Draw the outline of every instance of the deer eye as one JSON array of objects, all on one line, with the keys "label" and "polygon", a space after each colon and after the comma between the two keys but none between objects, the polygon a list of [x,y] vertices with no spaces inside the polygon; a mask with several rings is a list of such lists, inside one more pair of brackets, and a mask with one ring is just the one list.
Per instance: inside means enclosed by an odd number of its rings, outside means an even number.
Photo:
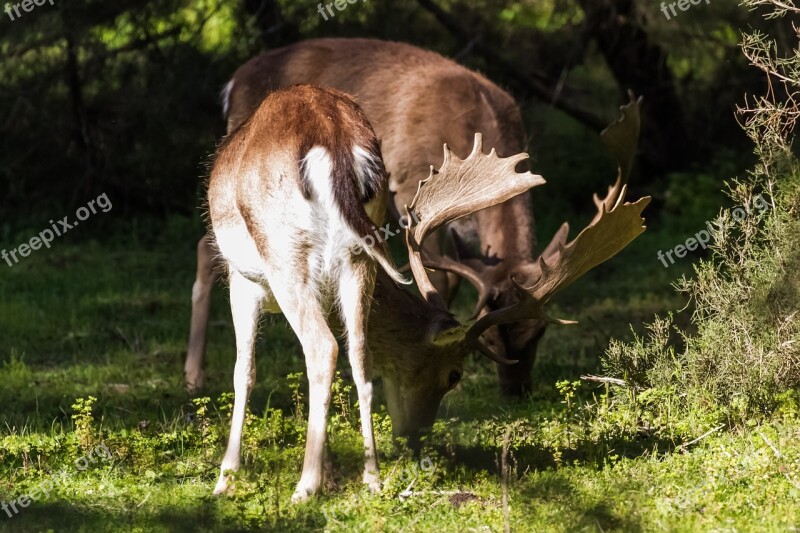
[{"label": "deer eye", "polygon": [[460,380],[461,379],[461,375],[459,372],[455,371],[451,371],[449,375],[449,382],[448,387],[451,388],[455,386]]}]

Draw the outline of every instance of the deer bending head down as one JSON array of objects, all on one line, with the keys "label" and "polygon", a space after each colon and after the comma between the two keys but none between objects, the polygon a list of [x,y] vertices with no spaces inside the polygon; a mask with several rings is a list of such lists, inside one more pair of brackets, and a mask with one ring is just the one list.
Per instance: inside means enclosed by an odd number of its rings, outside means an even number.
[{"label": "deer bending head down", "polygon": [[[597,213],[591,223],[574,239],[568,242],[569,226],[564,223],[523,279],[510,278],[515,295],[508,304],[482,314],[471,326],[460,325],[442,330],[431,342],[446,356],[430,360],[434,371],[443,365],[462,364],[466,354],[478,351],[501,365],[512,368],[515,362],[496,352],[486,334],[492,328],[530,322],[570,324],[575,322],[549,317],[544,308],[554,294],[570,285],[591,269],[614,256],[645,230],[641,214],[651,197],[644,197],[633,203],[624,202],[627,189],[626,181],[631,168],[640,129],[639,114],[641,100],[633,101],[621,108],[621,118],[603,132],[603,139],[619,163],[617,179],[604,198],[594,197]],[[416,282],[430,309],[439,309],[440,296],[428,277],[428,269],[437,269],[457,273],[475,284],[483,292],[481,276],[463,263],[425,251],[424,240],[436,229],[460,218],[507,200],[545,182],[541,177],[515,171],[515,166],[527,158],[527,153],[499,159],[493,149],[488,156],[482,151],[482,136],[477,132],[472,153],[464,160],[460,160],[445,145],[444,162],[438,172],[431,170],[429,178],[421,182],[413,201],[405,210],[414,212],[414,220],[419,221],[406,233],[411,268]],[[398,424],[408,434],[432,422],[435,412],[423,411],[422,424],[396,408],[401,399],[394,397],[393,389],[404,386],[413,387],[413,378],[397,373],[388,384],[386,376],[387,402],[393,425]],[[401,356],[380,351],[375,360]],[[415,401],[425,394],[400,395]],[[440,390],[435,402],[436,407],[447,390]],[[381,328],[371,328],[370,332],[377,335]],[[376,305],[382,295],[376,290]]]},{"label": "deer bending head down", "polygon": [[308,86],[298,86],[270,94],[247,122],[227,138],[218,152],[208,187],[209,213],[214,236],[229,271],[231,305],[238,352],[234,378],[235,398],[230,439],[215,493],[228,489],[227,470],[237,469],[246,404],[255,377],[254,342],[261,308],[284,314],[303,346],[309,383],[309,420],[303,474],[292,499],[301,500],[316,492],[322,482],[322,460],[327,427],[327,415],[339,346],[328,324],[330,312],[339,314],[347,332],[348,356],[357,390],[366,456],[364,480],[373,491],[380,488],[371,414],[372,392],[372,363],[367,344],[367,322],[378,263],[395,281],[404,282],[381,248],[364,248],[368,253],[356,255],[351,250],[384,218],[387,179],[377,140],[365,116],[349,96],[334,90]]},{"label": "deer bending head down", "polygon": [[619,178],[604,200],[595,199],[599,214],[573,241],[566,243],[568,228],[563,226],[537,263],[533,283],[514,282],[515,303],[485,314],[471,326],[462,326],[437,303],[441,299],[428,277],[426,266],[471,275],[456,262],[424,250],[424,240],[438,227],[511,198],[545,182],[539,175],[515,172],[516,165],[528,157],[525,153],[506,158],[483,154],[481,134],[476,134],[473,151],[462,161],[445,147],[444,165],[421,183],[408,210],[414,209],[417,222],[406,235],[412,270],[425,301],[403,290],[393,282],[403,280],[379,248],[364,256],[353,253],[353,244],[360,242],[359,232],[382,220],[385,174],[373,132],[355,104],[342,93],[305,86],[270,94],[253,115],[221,144],[209,183],[209,207],[213,232],[230,272],[231,304],[237,343],[237,358],[234,381],[235,398],[230,437],[215,494],[228,490],[227,471],[237,469],[247,400],[254,378],[253,344],[260,311],[283,312],[303,345],[309,382],[309,421],[303,472],[293,499],[302,500],[320,489],[327,414],[338,346],[328,324],[328,313],[338,309],[347,334],[348,353],[358,394],[365,453],[364,481],[373,491],[379,488],[378,467],[370,414],[372,365],[383,378],[394,432],[408,435],[432,423],[443,395],[459,381],[465,355],[476,350],[500,363],[513,364],[486,346],[482,335],[491,327],[533,320],[565,323],[548,317],[543,309],[551,296],[621,250],[643,231],[641,212],[650,198],[624,204],[626,167],[638,133],[638,103],[626,108],[631,117],[607,130],[621,162]]}]

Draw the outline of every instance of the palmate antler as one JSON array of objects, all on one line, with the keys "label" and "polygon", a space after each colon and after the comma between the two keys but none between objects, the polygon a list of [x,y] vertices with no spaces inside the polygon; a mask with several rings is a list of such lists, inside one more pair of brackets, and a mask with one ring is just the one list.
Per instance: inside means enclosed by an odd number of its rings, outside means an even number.
[{"label": "palmate antler", "polygon": [[[458,158],[444,144],[444,161],[438,172],[431,166],[431,175],[419,183],[417,192],[410,206],[406,206],[408,220],[419,220],[407,233],[407,242],[411,269],[420,291],[428,302],[443,307],[444,303],[427,276],[423,263],[421,247],[425,237],[443,225],[486,208],[502,203],[534,187],[546,183],[542,177],[529,172],[517,173],[514,167],[529,156],[523,153],[506,158],[499,158],[493,148],[489,155],[482,153],[482,134],[476,133],[472,152],[464,161]],[[428,262],[444,262],[445,258],[431,257],[428,252]],[[458,272],[455,265],[449,264],[450,269],[469,278],[464,272]],[[416,216],[411,218],[412,210]]]},{"label": "palmate antler", "polygon": [[467,333],[467,339],[476,341],[485,330],[496,325],[518,321],[536,319],[561,324],[575,324],[573,321],[554,319],[546,314],[544,307],[555,293],[568,286],[596,266],[611,258],[624,248],[645,230],[641,213],[650,201],[650,197],[644,197],[633,203],[622,203],[627,187],[623,185],[618,196],[617,203],[609,210],[602,204],[596,220],[588,226],[569,244],[559,243],[557,252],[548,261],[543,257],[539,259],[540,279],[531,287],[523,287],[513,280],[520,300],[514,305],[491,312],[479,319]]},{"label": "palmate antler", "polygon": [[[618,177],[605,198],[601,199],[595,194],[594,201],[598,211],[592,222],[572,241],[567,244],[568,224],[564,224],[540,256],[538,264],[540,275],[532,286],[524,287],[512,279],[518,296],[517,303],[485,314],[465,333],[464,342],[496,361],[502,361],[480,342],[481,335],[492,326],[526,320],[540,320],[563,324],[575,323],[549,317],[544,308],[555,293],[568,286],[593,268],[617,254],[645,230],[641,214],[651,197],[641,198],[633,203],[625,203],[626,184],[632,165],[639,134],[641,98],[635,101],[632,95],[630,103],[621,107],[621,118],[602,132],[602,138],[618,161]],[[442,303],[424,271],[423,261],[430,266],[460,274],[480,288],[481,276],[476,272],[470,273],[468,267],[447,259],[421,252],[422,242],[431,231],[458,218],[506,200],[544,182],[542,178],[529,173],[519,174],[514,171],[514,166],[528,156],[523,154],[504,159],[497,158],[493,150],[489,157],[482,154],[480,134],[476,134],[476,143],[472,154],[464,162],[454,158],[445,145],[445,161],[440,171],[421,183],[410,209],[416,212],[419,223],[409,231],[407,239],[412,271],[421,291],[429,302]]]}]

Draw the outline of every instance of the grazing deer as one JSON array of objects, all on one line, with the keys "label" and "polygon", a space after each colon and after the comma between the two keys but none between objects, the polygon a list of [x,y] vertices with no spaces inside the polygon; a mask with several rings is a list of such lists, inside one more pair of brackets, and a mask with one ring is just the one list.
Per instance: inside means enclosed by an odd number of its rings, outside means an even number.
[{"label": "grazing deer", "polygon": [[346,331],[348,356],[357,390],[366,457],[364,480],[374,492],[379,489],[377,458],[371,418],[372,388],[372,363],[367,346],[367,323],[377,263],[397,282],[405,282],[381,248],[363,247],[365,255],[352,252],[384,217],[387,179],[376,136],[363,113],[351,98],[336,90],[306,86],[272,92],[247,121],[224,141],[217,153],[207,191],[212,232],[229,272],[231,307],[238,350],[234,378],[235,397],[230,438],[215,493],[228,489],[227,470],[237,469],[247,400],[255,378],[254,343],[260,311],[282,312],[302,343],[306,361],[310,408],[303,474],[292,499],[301,501],[317,491],[322,481],[322,457],[327,427],[327,415],[338,350],[337,342],[328,324],[328,314],[339,313]]},{"label": "grazing deer", "polygon": [[[424,299],[407,292],[394,283],[402,279],[379,250],[362,262],[339,244],[350,244],[358,231],[331,184],[350,189],[349,201],[363,202],[373,189],[373,200],[365,206],[372,222],[379,222],[381,189],[358,185],[378,182],[364,178],[378,167],[374,144],[356,144],[351,160],[366,166],[338,179],[323,154],[348,145],[358,136],[346,129],[353,126],[328,110],[334,124],[326,124],[310,103],[300,109],[283,100],[297,90],[275,92],[221,145],[209,184],[209,205],[214,237],[231,271],[231,300],[237,343],[234,410],[230,437],[215,494],[229,489],[226,471],[237,469],[247,398],[254,378],[253,343],[257,318],[263,303],[269,312],[283,312],[303,343],[310,386],[309,424],[303,473],[292,500],[303,500],[321,487],[324,431],[337,346],[324,315],[326,295],[333,294],[341,304],[351,363],[358,391],[366,453],[364,480],[374,490],[380,486],[370,418],[369,353],[373,358],[375,375],[382,376],[394,433],[407,436],[432,423],[443,395],[459,381],[465,357],[476,350],[499,363],[512,364],[486,346],[483,335],[491,328],[531,320],[566,324],[547,315],[544,308],[553,295],[620,251],[644,231],[641,214],[650,197],[624,204],[626,181],[639,131],[639,102],[623,107],[623,118],[603,133],[619,162],[618,180],[602,201],[595,194],[596,217],[574,240],[567,242],[568,227],[565,223],[532,267],[530,284],[511,279],[517,298],[509,305],[484,314],[471,326],[462,325],[439,306],[441,299],[425,268],[455,272],[477,283],[468,266],[430,251],[423,244],[438,228],[511,199],[545,182],[540,176],[514,170],[528,154],[499,158],[494,150],[484,154],[481,134],[475,134],[471,155],[462,161],[445,146],[442,166],[421,183],[405,214],[415,222],[406,234],[411,270]],[[376,263],[380,263],[371,304],[368,295]],[[345,140],[327,149],[329,140],[332,133]],[[335,280],[315,289],[323,275]],[[332,240],[331,228],[341,229],[343,234]],[[339,262],[324,262],[325,257],[335,257]],[[315,141],[303,141],[303,134]]]},{"label": "grazing deer", "polygon": [[[419,182],[427,176],[429,165],[442,163],[441,147],[445,142],[462,158],[471,151],[474,132],[482,132],[486,143],[504,157],[523,152],[527,144],[519,109],[511,96],[484,77],[437,54],[406,44],[364,39],[316,39],[273,50],[253,58],[237,70],[223,92],[223,102],[229,133],[242,123],[271,91],[300,83],[328,86],[350,93],[365,112],[379,139],[395,202],[389,208],[398,215],[413,198]],[[475,314],[504,307],[517,300],[512,278],[527,284],[536,281],[529,276],[536,271],[535,234],[528,192],[463,219],[449,227],[458,238],[454,243],[461,248],[458,261],[467,268],[480,291]],[[507,393],[520,394],[530,390],[531,372],[537,346],[547,323],[531,320],[490,328],[485,334],[486,342],[502,357],[520,361],[513,369],[498,364],[501,387]],[[185,368],[186,386],[191,392],[204,384],[202,366],[212,289],[217,275],[214,265],[215,252],[205,236],[198,244],[197,276],[193,289],[192,323]],[[445,302],[453,298],[457,277],[438,271],[431,274],[432,282]],[[438,232],[427,240],[425,249],[438,254],[452,240],[447,232]]]}]

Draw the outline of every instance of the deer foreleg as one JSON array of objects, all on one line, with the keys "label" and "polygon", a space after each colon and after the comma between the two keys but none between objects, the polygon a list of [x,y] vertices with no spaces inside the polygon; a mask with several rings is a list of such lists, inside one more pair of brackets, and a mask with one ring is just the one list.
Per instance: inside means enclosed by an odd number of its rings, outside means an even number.
[{"label": "deer foreleg", "polygon": [[194,392],[203,386],[204,382],[203,360],[206,347],[207,329],[210,312],[211,291],[218,276],[215,257],[216,251],[213,246],[210,235],[205,235],[199,241],[197,247],[197,273],[192,292],[192,307],[190,335],[185,365],[185,382],[188,392]]}]

